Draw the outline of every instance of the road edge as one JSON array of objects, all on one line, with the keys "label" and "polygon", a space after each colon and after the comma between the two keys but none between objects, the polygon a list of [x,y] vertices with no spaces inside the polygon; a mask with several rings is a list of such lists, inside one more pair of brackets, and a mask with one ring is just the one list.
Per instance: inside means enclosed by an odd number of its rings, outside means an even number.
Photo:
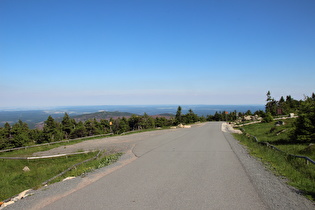
[{"label": "road edge", "polygon": [[234,138],[229,131],[229,129],[221,129],[224,135],[231,148],[241,163],[246,172],[257,191],[263,202],[271,209],[283,210],[292,209],[315,209],[315,203],[309,200],[299,193],[299,191],[293,187],[285,183],[285,181],[275,175],[264,166],[263,163],[250,155],[245,147],[239,143],[239,141]]}]

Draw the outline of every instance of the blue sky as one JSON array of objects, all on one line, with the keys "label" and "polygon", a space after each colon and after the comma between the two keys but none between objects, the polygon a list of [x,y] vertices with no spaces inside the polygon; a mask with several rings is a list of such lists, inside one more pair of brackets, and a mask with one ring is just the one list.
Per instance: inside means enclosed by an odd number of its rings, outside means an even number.
[{"label": "blue sky", "polygon": [[0,0],[0,107],[86,105],[111,105],[190,104],[265,104],[267,90],[277,99],[281,96],[290,95],[297,99],[303,99],[303,94],[308,95],[315,91],[315,0],[254,0],[242,1],[166,0]]}]

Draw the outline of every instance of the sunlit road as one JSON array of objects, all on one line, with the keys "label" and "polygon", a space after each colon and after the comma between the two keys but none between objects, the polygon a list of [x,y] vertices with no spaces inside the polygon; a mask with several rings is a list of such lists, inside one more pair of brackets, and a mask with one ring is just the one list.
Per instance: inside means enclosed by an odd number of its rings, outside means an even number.
[{"label": "sunlit road", "polygon": [[[238,159],[225,138],[221,130],[221,123],[209,123],[185,129],[179,129],[175,131],[155,136],[139,143],[133,149],[134,158],[125,159],[125,164],[117,169],[113,168],[99,174],[81,179],[73,184],[62,183],[64,189],[60,188],[47,190],[55,191],[52,196],[47,195],[41,198],[27,198],[19,205],[25,204],[23,208],[28,209],[267,209],[264,205]],[[12,204],[12,208],[20,207]]]}]

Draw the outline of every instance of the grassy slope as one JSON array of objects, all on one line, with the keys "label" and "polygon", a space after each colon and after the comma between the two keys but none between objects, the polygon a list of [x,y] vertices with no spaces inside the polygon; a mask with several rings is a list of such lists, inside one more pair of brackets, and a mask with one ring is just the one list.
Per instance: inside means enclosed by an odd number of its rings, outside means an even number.
[{"label": "grassy slope", "polygon": [[[75,164],[93,157],[97,154],[93,153],[83,154],[79,155],[49,159],[31,160],[6,160],[0,159],[0,200],[5,200],[27,189],[40,187],[42,183],[65,170]],[[101,155],[98,159],[83,164],[68,172],[63,176],[54,180],[54,182],[59,181],[68,176],[78,176],[80,175],[98,168],[104,167],[116,161],[121,154],[114,154],[106,156]],[[42,145],[42,146],[0,153],[0,157],[25,157],[32,156],[32,154],[36,152],[49,150],[60,146],[64,146],[81,142],[87,140],[100,138],[98,137],[88,137],[81,140],[72,141],[72,142],[59,143],[51,145]],[[126,133],[128,136],[128,134],[144,132],[157,129],[149,129]],[[24,166],[28,166],[31,170],[30,172],[23,172]]]},{"label": "grassy slope", "polygon": [[[27,189],[40,187],[42,183],[67,169],[75,164],[91,158],[96,156],[96,152],[92,152],[90,153],[71,156],[48,159],[26,160],[6,160],[0,159],[0,168],[1,166],[0,175],[0,201],[7,199]],[[68,172],[63,176],[52,181],[53,182],[59,181],[68,176],[78,176],[82,174],[93,170],[102,167],[106,166],[113,162],[117,160],[121,154],[111,154],[113,155],[101,156],[95,160],[85,163]],[[27,150],[21,150],[19,151],[14,151],[10,156],[27,156],[31,152]],[[30,168],[30,172],[24,172],[23,169],[26,165]],[[36,148],[37,152],[40,148]],[[43,149],[47,149],[46,147]]]},{"label": "grassy slope", "polygon": [[[251,154],[259,158],[265,163],[267,167],[274,171],[277,175],[285,177],[288,181],[289,184],[299,189],[309,198],[315,200],[315,165],[312,164],[306,165],[305,160],[301,159],[290,158],[286,155],[263,145],[258,144],[244,135],[234,135],[243,144],[247,146]],[[305,148],[309,147],[309,143],[303,143],[290,141],[289,137],[289,133],[292,128],[293,119],[285,120],[286,125],[274,127],[276,122],[255,124],[244,126],[245,132],[257,137],[259,141],[269,142],[282,150],[292,154],[307,156],[314,160],[315,160],[314,150],[305,154]],[[286,130],[278,135],[277,134],[281,131]]]}]

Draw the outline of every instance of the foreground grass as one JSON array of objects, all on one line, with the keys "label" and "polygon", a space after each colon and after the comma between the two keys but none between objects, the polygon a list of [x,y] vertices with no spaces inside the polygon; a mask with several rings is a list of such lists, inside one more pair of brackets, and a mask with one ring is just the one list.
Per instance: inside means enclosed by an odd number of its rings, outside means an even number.
[{"label": "foreground grass", "polygon": [[[97,152],[93,152],[89,153],[71,156],[48,159],[26,160],[4,160],[0,159],[0,164],[1,168],[0,173],[0,201],[7,199],[27,189],[40,187],[42,183],[58,174],[62,172],[73,165],[96,156]],[[102,155],[98,158],[78,166],[74,169],[68,172],[64,175],[52,181],[53,182],[59,181],[66,177],[71,176],[78,176],[80,175],[108,165],[117,160],[121,154],[114,154],[106,156]],[[30,171],[24,173],[23,168],[26,166],[30,167]]]},{"label": "foreground grass", "polygon": [[[291,158],[285,154],[257,143],[247,136],[235,134],[235,138],[248,148],[250,154],[258,158],[264,162],[268,168],[272,170],[275,174],[286,178],[288,183],[298,189],[310,199],[315,201],[315,165],[311,164],[307,165],[304,159]],[[284,132],[277,136],[277,131],[274,130],[274,122],[272,123],[264,123],[245,126],[246,132],[257,137],[259,141],[264,141],[273,144],[280,149],[291,154],[301,155],[305,155],[305,149],[309,145],[305,143],[293,142],[289,140],[289,132]],[[279,131],[285,129],[290,130],[292,126],[292,120],[288,120],[284,126],[276,127],[275,129]],[[314,152],[310,152],[306,155],[314,160]]]},{"label": "foreground grass", "polygon": [[[42,183],[78,163],[96,156],[97,152],[93,152],[89,153],[71,156],[48,159],[26,160],[6,160],[0,159],[0,201],[7,199],[27,189],[40,187]],[[57,147],[70,145],[89,140],[104,138],[119,135],[128,135],[132,134],[158,130],[156,129],[144,129],[121,134],[98,136],[92,136],[70,141],[48,145],[41,145],[37,147],[33,147],[5,152],[0,153],[0,157],[27,157],[32,156],[33,153],[42,151],[46,151]],[[68,172],[64,175],[53,180],[51,183],[59,181],[66,177],[73,176],[79,176],[87,173],[99,168],[104,167],[118,160],[118,158],[123,154],[117,153],[119,154],[106,155],[102,154],[96,159],[80,165]],[[30,172],[24,172],[23,169],[26,165],[30,168]],[[160,129],[170,129],[170,127],[164,127]]]}]

